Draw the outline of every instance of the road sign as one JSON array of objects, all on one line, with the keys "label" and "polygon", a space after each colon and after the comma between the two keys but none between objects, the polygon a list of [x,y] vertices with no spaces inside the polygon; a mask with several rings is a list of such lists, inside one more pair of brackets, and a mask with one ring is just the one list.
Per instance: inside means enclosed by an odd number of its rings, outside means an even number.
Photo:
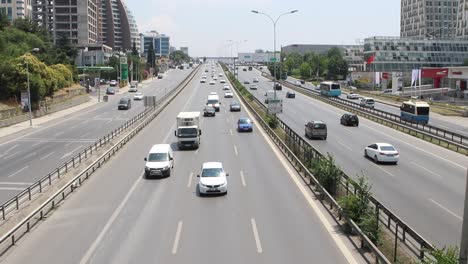
[{"label": "road sign", "polygon": [[127,64],[127,57],[120,57],[120,64]]},{"label": "road sign", "polygon": [[283,111],[282,106],[283,108],[282,100],[278,99],[270,99],[268,102],[268,114],[275,114],[282,113]]},{"label": "road sign", "polygon": [[271,59],[270,57],[270,62],[276,62],[276,57],[272,57]]},{"label": "road sign", "polygon": [[156,96],[144,96],[144,106],[147,107],[155,107],[156,105]]}]

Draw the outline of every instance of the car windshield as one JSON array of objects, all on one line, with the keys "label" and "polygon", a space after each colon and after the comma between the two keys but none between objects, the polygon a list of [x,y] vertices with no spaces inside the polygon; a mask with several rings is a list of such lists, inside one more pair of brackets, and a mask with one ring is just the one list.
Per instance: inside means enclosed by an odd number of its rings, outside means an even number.
[{"label": "car windshield", "polygon": [[169,159],[168,153],[150,153],[148,159],[149,162],[159,162],[168,161]]},{"label": "car windshield", "polygon": [[198,132],[196,128],[180,128],[182,129],[178,129],[178,136],[181,137],[196,137],[198,134]]},{"label": "car windshield", "polygon": [[240,104],[238,103],[232,103],[231,106],[235,107],[236,106],[240,106]]},{"label": "car windshield", "polygon": [[207,104],[217,104],[218,102],[218,100],[209,100],[208,99]]},{"label": "car windshield", "polygon": [[143,95],[141,94],[143,93],[137,93],[134,95],[139,96]]},{"label": "car windshield", "polygon": [[127,103],[127,99],[121,99],[119,103],[122,104],[126,104]]},{"label": "car windshield", "polygon": [[252,123],[250,119],[239,119],[238,123],[241,124],[251,124]]},{"label": "car windshield", "polygon": [[395,148],[392,146],[382,146],[379,148],[383,151],[395,151]]},{"label": "car windshield", "polygon": [[222,168],[206,168],[208,169],[203,169],[201,176],[202,177],[220,177],[223,173],[223,172]]},{"label": "car windshield", "polygon": [[366,102],[368,104],[373,104],[374,102],[374,100],[372,99],[367,99]]},{"label": "car windshield", "polygon": [[208,106],[206,108],[205,106],[205,111],[213,111],[216,109],[212,108],[214,107]]}]

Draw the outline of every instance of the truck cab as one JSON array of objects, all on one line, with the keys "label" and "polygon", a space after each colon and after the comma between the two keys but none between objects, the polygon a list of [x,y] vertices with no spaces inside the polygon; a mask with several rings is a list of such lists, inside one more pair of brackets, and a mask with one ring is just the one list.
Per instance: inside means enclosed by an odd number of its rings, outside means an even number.
[{"label": "truck cab", "polygon": [[176,119],[177,123],[177,129],[173,132],[178,139],[178,145],[179,149],[189,148],[196,149],[200,146],[200,138],[202,133],[199,124],[200,112],[180,112]]}]

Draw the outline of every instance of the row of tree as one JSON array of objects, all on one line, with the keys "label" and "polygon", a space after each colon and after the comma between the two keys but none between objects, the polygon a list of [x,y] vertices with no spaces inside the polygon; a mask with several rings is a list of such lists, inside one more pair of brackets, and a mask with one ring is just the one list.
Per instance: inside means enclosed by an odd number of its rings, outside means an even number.
[{"label": "row of tree", "polygon": [[[327,53],[321,54],[313,52],[309,52],[303,55],[296,53],[287,54],[283,53],[281,55],[281,62],[277,62],[277,79],[284,78],[285,74],[299,78],[310,80],[322,80],[320,79],[337,80],[344,79],[348,74],[348,64],[343,57],[343,52],[337,47],[329,49]],[[274,63],[270,63],[268,66],[271,73],[273,74],[274,70]]]}]

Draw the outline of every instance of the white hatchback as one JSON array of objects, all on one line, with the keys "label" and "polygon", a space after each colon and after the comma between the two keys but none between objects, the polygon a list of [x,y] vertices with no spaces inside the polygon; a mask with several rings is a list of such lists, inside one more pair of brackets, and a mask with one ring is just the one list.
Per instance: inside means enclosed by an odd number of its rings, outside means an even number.
[{"label": "white hatchback", "polygon": [[383,162],[387,162],[397,164],[399,159],[399,153],[396,149],[395,147],[390,144],[386,143],[375,143],[366,147],[364,151],[364,156],[372,159],[377,163]]},{"label": "white hatchback", "polygon": [[212,194],[223,193],[227,194],[228,183],[227,182],[227,177],[230,174],[225,173],[223,166],[221,162],[204,162],[201,169],[201,174],[196,176],[199,177],[199,181],[198,186],[200,195],[207,194]]}]

